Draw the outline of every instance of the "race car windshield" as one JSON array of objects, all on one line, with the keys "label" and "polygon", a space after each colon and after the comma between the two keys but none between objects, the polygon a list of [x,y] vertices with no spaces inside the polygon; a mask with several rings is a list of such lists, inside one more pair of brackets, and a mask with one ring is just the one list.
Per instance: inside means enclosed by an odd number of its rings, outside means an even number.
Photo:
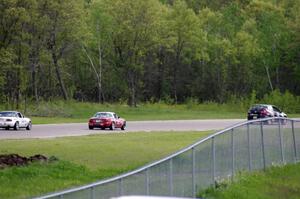
[{"label": "race car windshield", "polygon": [[16,113],[12,112],[0,112],[0,117],[15,117],[16,115]]},{"label": "race car windshield", "polygon": [[112,114],[108,113],[98,113],[94,116],[96,117],[101,118],[113,117]]},{"label": "race car windshield", "polygon": [[257,104],[253,106],[252,105],[251,109],[255,109],[268,108],[266,105]]}]

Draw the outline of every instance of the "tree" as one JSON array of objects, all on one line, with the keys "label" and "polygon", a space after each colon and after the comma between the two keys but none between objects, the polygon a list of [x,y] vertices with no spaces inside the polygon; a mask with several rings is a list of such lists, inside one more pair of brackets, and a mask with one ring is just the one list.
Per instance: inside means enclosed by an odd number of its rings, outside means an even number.
[{"label": "tree", "polygon": [[45,35],[47,34],[46,29],[46,27],[44,15],[44,10],[43,3],[40,1],[32,1],[32,5],[30,10],[29,13],[30,20],[27,24],[26,29],[26,31],[28,35],[26,39],[27,41],[29,50],[28,55],[28,60],[29,70],[31,74],[31,85],[29,89],[30,89],[31,93],[34,97],[34,98],[37,103],[39,102],[38,81],[38,68],[40,64],[40,59],[41,53],[44,49],[45,44],[46,46],[46,41]]},{"label": "tree", "polygon": [[114,28],[112,32],[113,52],[113,58],[115,66],[121,69],[123,77],[126,79],[129,92],[128,104],[132,106],[136,106],[141,74],[143,73],[143,61],[148,51],[154,46],[157,35],[157,23],[160,19],[160,3],[156,0],[139,0],[135,1],[127,0],[115,0],[111,1],[105,1],[107,12],[112,18],[112,23]]},{"label": "tree", "polygon": [[171,64],[172,90],[172,96],[176,104],[178,100],[178,87],[180,83],[177,78],[182,75],[183,70],[180,70],[184,64],[190,63],[194,58],[200,60],[203,56],[204,44],[206,40],[206,34],[201,30],[199,26],[198,19],[193,10],[188,8],[185,2],[180,0],[175,1],[169,14],[167,17],[168,21],[168,36],[167,40],[168,40],[169,51],[173,54],[174,60]]},{"label": "tree", "polygon": [[85,16],[82,14],[83,10],[83,1],[77,0],[63,0],[65,1],[57,0],[46,0],[43,2],[43,6],[45,13],[46,21],[48,29],[47,30],[47,47],[51,55],[52,61],[54,66],[57,79],[59,83],[60,89],[64,99],[68,100],[69,98],[66,86],[65,87],[64,79],[62,71],[63,59],[66,55],[72,48],[76,47],[80,40],[83,36],[80,31],[83,25],[82,17]]},{"label": "tree", "polygon": [[203,30],[207,33],[207,58],[202,60],[198,66],[197,71],[200,71],[196,79],[195,84],[199,85],[198,87],[193,86],[198,89],[194,91],[198,96],[201,101],[208,100],[215,100],[223,102],[226,96],[228,84],[228,71],[229,66],[236,62],[235,57],[236,52],[234,47],[231,41],[228,37],[229,34],[224,30],[226,26],[222,12],[213,11],[207,8],[199,11],[199,15],[200,25]]},{"label": "tree", "polygon": [[282,67],[281,73],[281,90],[288,89],[296,95],[300,95],[300,58],[299,60],[300,54],[300,2],[296,0],[286,0],[281,2],[281,4],[285,11],[286,21],[288,31],[289,35],[285,38],[287,39],[287,44],[283,52],[281,62],[281,69]]},{"label": "tree", "polygon": [[25,56],[26,50],[26,46],[24,42],[27,35],[26,34],[24,26],[29,20],[28,10],[30,10],[32,3],[30,0],[22,1],[5,0],[1,0],[0,13],[0,73],[1,71],[0,80],[1,91],[2,91],[6,97],[5,101],[9,102],[16,103],[17,109],[19,105],[19,98],[21,94],[21,89],[25,83],[24,81],[24,65],[26,62]]},{"label": "tree", "polygon": [[235,37],[233,40],[233,44],[236,49],[236,60],[238,60],[235,65],[236,69],[231,72],[229,79],[231,79],[234,81],[230,81],[231,86],[230,87],[234,94],[239,94],[243,95],[252,91],[255,86],[258,86],[256,82],[260,77],[255,73],[256,61],[261,57],[262,51],[259,45],[258,41],[255,37],[256,31],[257,33],[256,25],[255,21],[250,19],[246,21],[240,31],[237,32]]},{"label": "tree", "polygon": [[260,46],[263,50],[262,64],[265,69],[266,75],[267,75],[270,88],[272,91],[274,88],[274,81],[277,88],[280,84],[279,75],[280,59],[282,52],[282,50],[285,45],[286,32],[285,27],[285,21],[282,9],[274,4],[258,0],[255,0],[248,5],[247,10],[248,15],[256,21],[259,32],[258,38]]},{"label": "tree", "polygon": [[[87,57],[90,63],[90,65],[94,75],[96,78],[98,94],[97,101],[103,103],[105,99],[104,95],[104,91],[103,80],[105,70],[104,69],[105,62],[108,63],[105,59],[112,51],[111,45],[112,47],[112,42],[111,33],[113,28],[111,24],[111,17],[105,13],[103,2],[99,1],[100,2],[95,2],[90,5],[90,14],[87,22],[90,32],[89,36],[86,41],[86,44],[84,44],[83,49],[84,53]],[[90,50],[86,48],[89,46]]]}]

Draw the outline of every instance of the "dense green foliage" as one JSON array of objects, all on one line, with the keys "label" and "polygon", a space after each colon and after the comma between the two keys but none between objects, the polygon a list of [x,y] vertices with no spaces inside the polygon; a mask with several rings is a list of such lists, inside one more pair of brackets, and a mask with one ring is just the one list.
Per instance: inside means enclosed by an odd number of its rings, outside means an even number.
[{"label": "dense green foliage", "polygon": [[98,102],[126,102],[133,106],[140,102],[157,102],[162,100],[171,103],[184,102],[191,98],[200,102],[211,101],[224,103],[233,98],[238,99],[249,98],[254,90],[258,99],[264,99],[265,94],[275,90],[282,94],[288,92],[291,97],[300,95],[300,33],[300,4],[298,0],[249,0],[245,1],[235,0],[224,1],[210,0],[98,0],[0,0],[0,103],[12,104],[16,109],[21,102],[46,100],[47,101],[59,98]]},{"label": "dense green foliage", "polygon": [[150,162],[162,158],[171,153],[197,141],[202,137],[207,136],[210,132],[159,132],[155,133],[143,132],[135,133],[112,133],[99,135],[76,137],[71,137],[52,139],[0,140],[0,154],[17,153],[25,156],[29,156],[35,154],[45,154],[47,157],[54,156],[58,158],[60,162],[45,164],[38,164],[17,168],[11,168],[0,170],[0,198],[29,198],[43,194],[89,183],[105,178],[113,176],[138,167]]},{"label": "dense green foliage", "polygon": [[243,173],[236,177],[235,181],[232,183],[223,181],[219,183],[216,189],[212,188],[202,192],[200,194],[202,198],[213,199],[251,199],[255,198],[260,199],[279,199],[286,198],[295,199],[300,198],[300,173],[299,171],[300,167],[300,163],[293,165],[289,165],[278,167],[273,167],[266,170],[265,172]]},{"label": "dense green foliage", "polygon": [[[30,103],[25,106],[23,103],[19,105],[19,111],[21,111],[32,119],[33,124],[65,123],[80,122],[86,123],[88,119],[98,111],[113,111],[128,121],[159,120],[177,120],[200,119],[246,119],[247,111],[252,104],[257,103],[272,103],[278,105],[283,111],[287,113],[289,118],[300,118],[300,98],[292,96],[289,92],[282,94],[276,90],[269,95],[265,95],[262,100],[258,100],[253,92],[250,98],[237,99],[236,97],[231,97],[227,103],[223,104],[211,102],[200,103],[194,99],[189,99],[183,104],[168,104],[163,102],[155,103],[141,103],[137,106],[133,108],[126,104],[120,103],[98,103],[84,102],[57,100],[49,102],[41,101],[37,104]],[[0,110],[6,110],[13,109],[13,107],[4,104],[0,105]]]}]

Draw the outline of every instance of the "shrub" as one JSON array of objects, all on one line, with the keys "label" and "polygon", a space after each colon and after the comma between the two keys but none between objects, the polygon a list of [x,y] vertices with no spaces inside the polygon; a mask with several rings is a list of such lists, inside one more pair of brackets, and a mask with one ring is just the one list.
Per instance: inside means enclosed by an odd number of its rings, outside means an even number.
[{"label": "shrub", "polygon": [[279,90],[275,90],[269,94],[266,94],[262,100],[263,103],[266,103],[275,105],[279,107],[286,112],[291,113],[300,113],[300,98],[299,96],[295,96],[288,91],[286,91],[283,93],[282,94]]},{"label": "shrub", "polygon": [[28,114],[32,116],[47,117],[71,117],[72,115],[68,110],[66,107],[66,106],[65,102],[60,101],[57,101],[53,102],[40,102],[37,106],[31,107],[29,108],[28,113]]}]

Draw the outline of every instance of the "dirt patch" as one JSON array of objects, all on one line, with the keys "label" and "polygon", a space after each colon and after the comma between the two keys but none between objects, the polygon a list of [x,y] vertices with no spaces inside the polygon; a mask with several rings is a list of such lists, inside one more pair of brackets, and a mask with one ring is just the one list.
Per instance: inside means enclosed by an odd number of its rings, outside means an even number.
[{"label": "dirt patch", "polygon": [[51,159],[48,159],[46,156],[42,155],[39,154],[28,157],[24,157],[17,154],[7,154],[5,155],[0,155],[0,169],[3,169],[8,167],[17,166],[24,166],[29,164],[33,162],[37,162],[46,163]]}]

